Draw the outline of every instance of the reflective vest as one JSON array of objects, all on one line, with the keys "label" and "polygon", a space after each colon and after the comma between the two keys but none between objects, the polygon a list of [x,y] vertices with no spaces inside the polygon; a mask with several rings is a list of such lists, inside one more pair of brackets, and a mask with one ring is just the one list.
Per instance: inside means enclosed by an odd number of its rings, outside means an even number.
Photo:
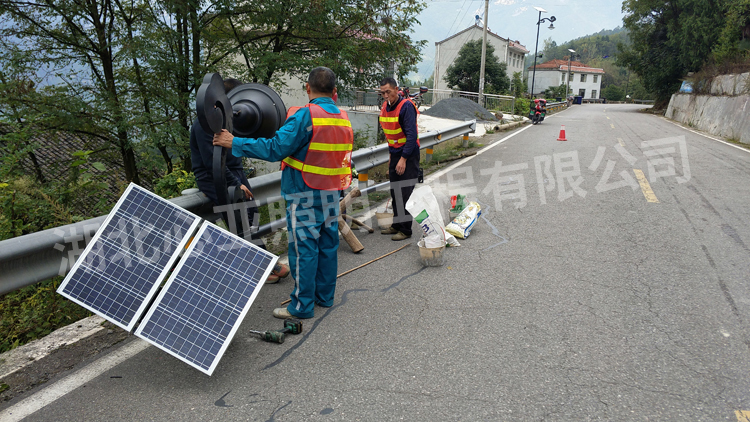
[{"label": "reflective vest", "polygon": [[[406,104],[416,107],[410,100],[402,99],[394,110],[387,112],[387,101],[384,101],[381,110],[379,120],[382,127],[389,146],[396,148],[401,148],[406,142],[406,138],[398,121],[399,115],[402,107]],[[417,137],[417,146],[419,146],[419,140]],[[415,130],[417,129],[415,120]]]},{"label": "reflective vest", "polygon": [[[304,162],[291,156],[284,159],[281,166],[282,171],[286,166],[294,168],[302,173],[303,179],[308,187],[321,190],[342,190],[349,187],[352,179],[351,166],[351,157],[353,145],[353,131],[347,114],[343,110],[338,114],[332,114],[327,112],[321,107],[315,104],[310,104],[306,106],[311,113],[312,121],[312,136]],[[293,107],[288,110],[287,119],[298,111],[302,107]]]}]

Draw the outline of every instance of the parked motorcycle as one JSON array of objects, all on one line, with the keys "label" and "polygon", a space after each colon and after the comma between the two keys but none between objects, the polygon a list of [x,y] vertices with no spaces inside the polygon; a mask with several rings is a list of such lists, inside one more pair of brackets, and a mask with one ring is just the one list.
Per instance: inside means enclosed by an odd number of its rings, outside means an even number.
[{"label": "parked motorcycle", "polygon": [[530,106],[529,118],[532,122],[532,124],[537,124],[543,121],[546,114],[546,99],[534,99],[534,102]]},{"label": "parked motorcycle", "polygon": [[428,88],[425,86],[421,86],[418,93],[412,94],[410,92],[410,88],[405,86],[402,90],[402,96],[412,101],[418,109],[422,105],[423,101],[423,94],[428,93]]}]

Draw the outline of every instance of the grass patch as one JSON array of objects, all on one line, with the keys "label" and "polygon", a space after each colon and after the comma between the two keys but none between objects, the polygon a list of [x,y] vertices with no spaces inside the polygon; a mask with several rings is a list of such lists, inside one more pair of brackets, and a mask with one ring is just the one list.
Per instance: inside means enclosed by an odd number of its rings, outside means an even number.
[{"label": "grass patch", "polygon": [[7,294],[0,298],[0,353],[8,351],[27,343],[45,336],[55,330],[91,315],[89,311],[57,294],[56,290],[62,281],[62,276],[50,280],[38,283]]}]

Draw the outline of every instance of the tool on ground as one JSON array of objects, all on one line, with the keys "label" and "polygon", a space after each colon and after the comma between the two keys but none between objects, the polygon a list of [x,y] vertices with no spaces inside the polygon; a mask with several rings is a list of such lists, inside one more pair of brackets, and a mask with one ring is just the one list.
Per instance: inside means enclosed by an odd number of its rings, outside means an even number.
[{"label": "tool on ground", "polygon": [[[412,244],[408,243],[393,251],[376,258],[356,267],[346,271],[338,275],[337,278],[339,278],[354,271],[370,264],[397,252],[411,245]],[[291,301],[291,299],[286,299],[279,305],[283,306],[289,304]]]},{"label": "tool on ground", "polygon": [[249,330],[250,333],[257,335],[263,340],[268,342],[272,342],[280,344],[284,343],[286,334],[292,334],[296,335],[302,333],[303,329],[302,321],[293,319],[284,320],[284,328],[280,330],[270,331],[263,331]]},{"label": "tool on ground", "polygon": [[296,335],[302,333],[303,327],[302,321],[295,319],[288,319],[284,321],[284,328],[278,332],[293,334]]},{"label": "tool on ground", "polygon": [[355,198],[361,196],[361,191],[355,187],[340,201],[340,212],[338,220],[339,226],[339,231],[346,242],[350,247],[354,253],[359,253],[365,248],[359,241],[350,228],[345,222],[342,216],[348,204]]},{"label": "tool on ground", "polygon": [[285,337],[285,333],[280,331],[263,331],[249,330],[250,333],[259,336],[260,339],[267,342],[271,342],[280,344],[284,343]]},{"label": "tool on ground", "polygon": [[337,276],[337,278],[339,278],[345,275],[363,267],[381,259],[386,257],[403,249],[406,247],[412,245],[409,243],[397,249],[365,263],[349,270],[342,273]]},{"label": "tool on ground", "polygon": [[368,232],[369,233],[373,233],[374,229],[360,220],[348,215],[344,214],[343,215],[344,218],[350,220],[361,227],[365,228]]}]

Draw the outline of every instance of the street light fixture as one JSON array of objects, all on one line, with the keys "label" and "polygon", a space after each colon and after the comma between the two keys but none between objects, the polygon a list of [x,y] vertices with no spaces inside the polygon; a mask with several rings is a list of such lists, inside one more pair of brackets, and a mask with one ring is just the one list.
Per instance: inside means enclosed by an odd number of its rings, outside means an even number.
[{"label": "street light fixture", "polygon": [[549,18],[541,18],[541,13],[548,13],[545,9],[538,7],[534,7],[539,13],[538,22],[536,23],[538,27],[535,47],[534,64],[532,80],[531,94],[533,98],[534,92],[535,74],[538,50],[538,42],[540,25],[541,23],[549,21],[550,25],[547,29],[555,29],[552,23],[556,21],[556,19],[553,15]]}]

